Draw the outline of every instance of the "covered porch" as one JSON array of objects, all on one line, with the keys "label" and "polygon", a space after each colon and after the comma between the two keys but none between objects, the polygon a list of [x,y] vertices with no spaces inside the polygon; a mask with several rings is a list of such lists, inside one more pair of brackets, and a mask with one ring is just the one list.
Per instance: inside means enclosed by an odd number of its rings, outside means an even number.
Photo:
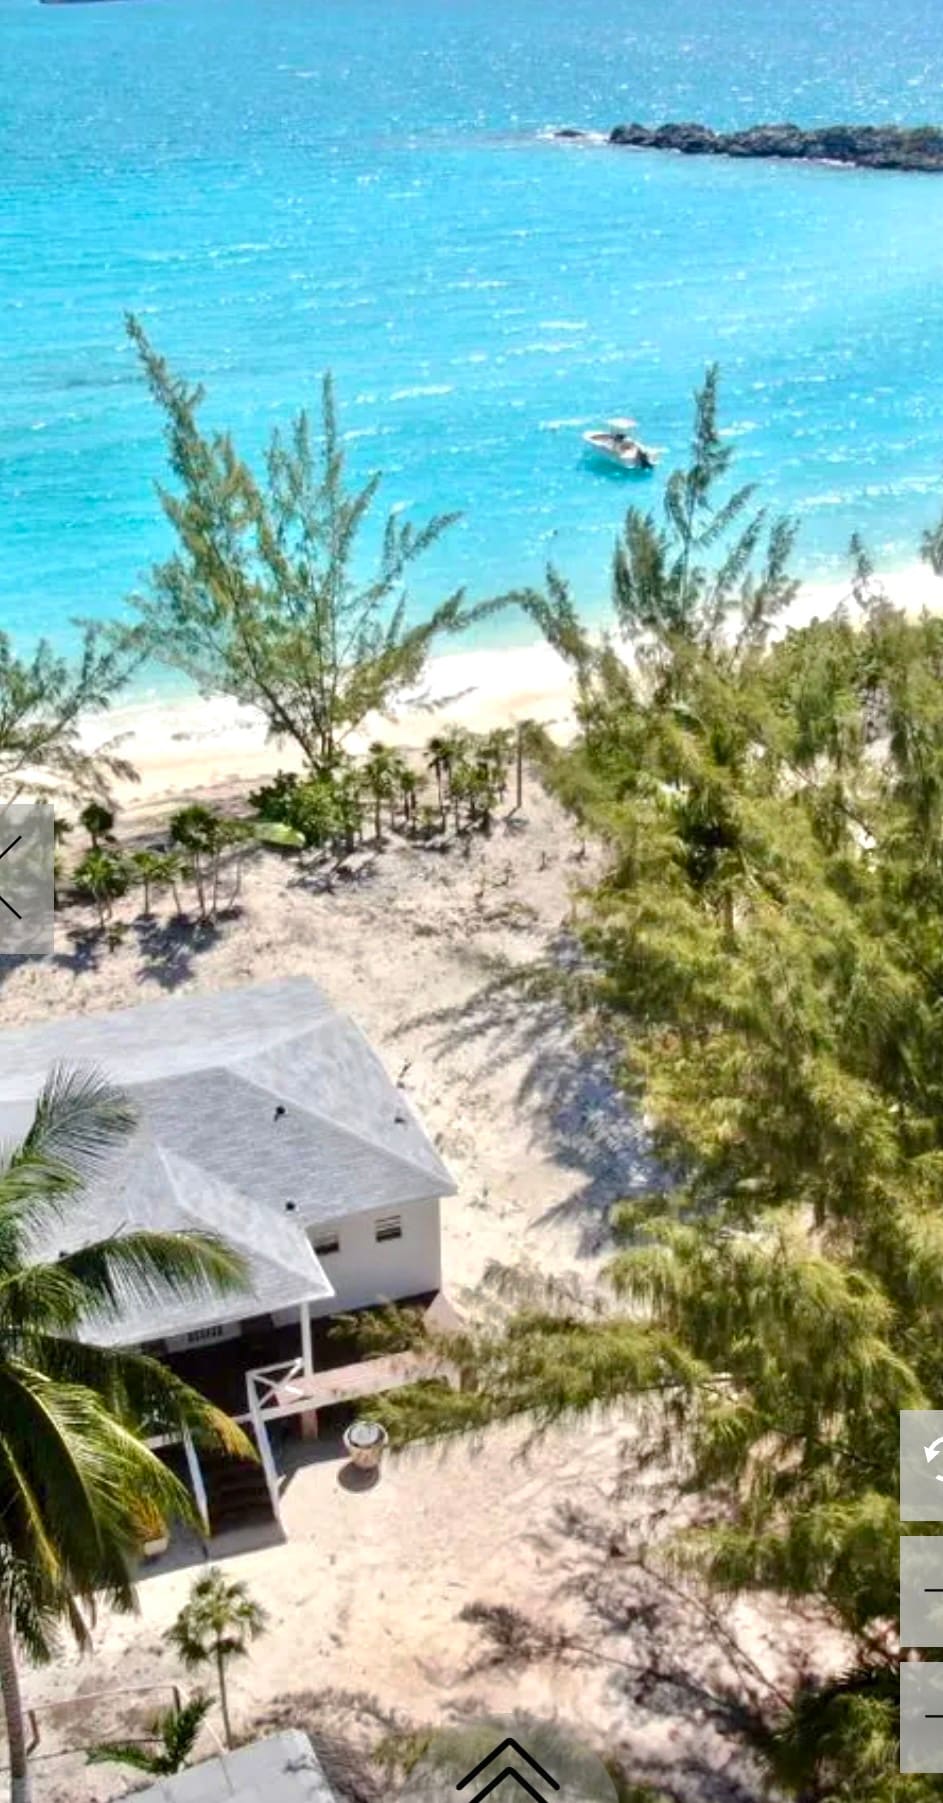
[{"label": "covered porch", "polygon": [[[188,1436],[175,1449],[197,1503],[207,1538],[268,1511],[281,1526],[278,1445],[269,1428],[278,1422],[278,1438],[287,1431],[309,1439],[317,1436],[319,1415],[428,1377],[455,1383],[455,1372],[441,1357],[411,1350],[363,1357],[355,1334],[340,1335],[330,1317],[311,1319],[307,1305],[302,1304],[295,1324],[277,1325],[264,1316],[246,1324],[240,1337],[161,1355],[178,1375],[249,1430],[258,1450],[260,1465],[199,1453]],[[427,1326],[438,1335],[459,1331],[462,1323],[441,1291],[404,1299],[398,1306],[421,1311]],[[380,1312],[378,1307],[356,1311],[362,1318]]]}]

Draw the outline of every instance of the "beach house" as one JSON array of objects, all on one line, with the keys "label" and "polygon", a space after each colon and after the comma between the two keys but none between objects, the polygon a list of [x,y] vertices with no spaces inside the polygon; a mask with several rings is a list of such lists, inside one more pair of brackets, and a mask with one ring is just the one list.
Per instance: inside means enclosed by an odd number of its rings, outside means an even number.
[{"label": "beach house", "polygon": [[308,979],[287,979],[216,993],[183,996],[118,1012],[59,1019],[0,1033],[0,1136],[7,1145],[26,1133],[42,1083],[55,1064],[99,1071],[127,1091],[138,1113],[134,1132],[88,1187],[81,1209],[55,1228],[55,1251],[66,1251],[135,1227],[212,1232],[242,1253],[248,1273],[244,1292],[185,1304],[125,1291],[119,1316],[88,1324],[87,1337],[97,1343],[139,1347],[164,1358],[213,1400],[250,1426],[260,1447],[261,1471],[222,1460],[209,1473],[188,1440],[179,1447],[209,1533],[238,1516],[259,1485],[277,1519],[280,1483],[268,1425],[289,1420],[315,1432],[319,1410],[409,1380],[416,1354],[359,1362],[327,1331],[334,1316],[394,1301],[412,1303],[442,1318],[440,1202],[455,1186],[414,1110],[355,1024]]}]

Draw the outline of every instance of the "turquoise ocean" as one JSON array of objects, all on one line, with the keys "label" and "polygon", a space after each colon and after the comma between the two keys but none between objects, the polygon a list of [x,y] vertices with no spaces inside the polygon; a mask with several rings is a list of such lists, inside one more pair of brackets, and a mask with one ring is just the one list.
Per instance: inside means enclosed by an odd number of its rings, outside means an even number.
[{"label": "turquoise ocean", "polygon": [[[463,519],[426,565],[416,591],[421,604],[457,583],[479,596],[538,577],[548,556],[570,574],[587,609],[603,609],[610,549],[630,488],[583,459],[580,431],[603,416],[631,412],[671,463],[686,447],[692,390],[709,358],[723,365],[723,411],[745,478],[756,478],[769,505],[801,516],[800,566],[809,577],[836,578],[856,527],[886,568],[908,563],[943,497],[943,178],[683,158],[554,143],[551,128],[692,117],[723,128],[788,117],[800,122],[943,120],[943,35],[935,0],[536,0],[131,0],[60,6],[0,0],[0,622],[23,646],[42,632],[66,647],[75,615],[113,616],[168,540],[152,488],[163,462],[159,425],[121,326],[130,307],[177,368],[208,387],[207,420],[230,426],[249,455],[300,403],[316,403],[320,371],[333,369],[353,474],[384,471],[384,500],[416,516],[455,508]],[[482,643],[528,634],[524,624],[508,621],[482,626]],[[658,504],[661,473],[643,491]]]}]

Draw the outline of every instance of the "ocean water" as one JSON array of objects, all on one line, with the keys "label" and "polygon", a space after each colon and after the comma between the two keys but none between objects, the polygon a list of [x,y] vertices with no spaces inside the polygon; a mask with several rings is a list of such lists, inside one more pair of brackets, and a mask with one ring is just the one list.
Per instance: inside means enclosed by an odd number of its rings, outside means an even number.
[{"label": "ocean water", "polygon": [[[333,369],[353,475],[384,471],[383,499],[418,519],[440,508],[463,516],[417,577],[417,606],[462,583],[477,597],[538,578],[548,557],[569,573],[587,610],[603,608],[612,540],[629,498],[660,499],[663,473],[643,484],[593,468],[582,454],[580,431],[608,414],[631,412],[671,463],[685,452],[692,388],[710,358],[723,365],[723,411],[744,478],[756,479],[769,506],[801,516],[800,567],[811,576],[835,577],[856,527],[885,566],[907,563],[943,499],[943,178],[702,160],[553,143],[548,127],[692,117],[728,128],[762,119],[920,121],[943,116],[943,39],[935,0],[657,0],[295,0],[131,0],[71,6],[0,0],[0,623],[24,645],[42,631],[67,646],[75,615],[115,616],[169,541],[153,492],[163,461],[159,424],[121,327],[132,308],[177,369],[207,385],[206,413],[254,457],[271,427],[317,397],[320,371]],[[517,621],[483,626],[484,641],[528,633]]]}]

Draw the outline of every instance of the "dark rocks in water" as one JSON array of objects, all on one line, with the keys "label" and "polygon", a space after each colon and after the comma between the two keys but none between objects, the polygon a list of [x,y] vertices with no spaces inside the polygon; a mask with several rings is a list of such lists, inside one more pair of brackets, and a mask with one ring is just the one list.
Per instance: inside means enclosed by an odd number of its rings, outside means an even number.
[{"label": "dark rocks in water", "polygon": [[805,130],[793,124],[759,125],[740,132],[719,133],[697,123],[670,123],[653,128],[634,123],[615,126],[608,137],[611,145],[673,151],[688,155],[717,155],[740,158],[806,160],[837,162],[863,168],[943,172],[943,129],[927,125],[915,128],[839,125]]},{"label": "dark rocks in water", "polygon": [[586,131],[580,128],[568,127],[562,127],[554,130],[553,135],[555,139],[572,140],[585,140],[590,134]]}]

